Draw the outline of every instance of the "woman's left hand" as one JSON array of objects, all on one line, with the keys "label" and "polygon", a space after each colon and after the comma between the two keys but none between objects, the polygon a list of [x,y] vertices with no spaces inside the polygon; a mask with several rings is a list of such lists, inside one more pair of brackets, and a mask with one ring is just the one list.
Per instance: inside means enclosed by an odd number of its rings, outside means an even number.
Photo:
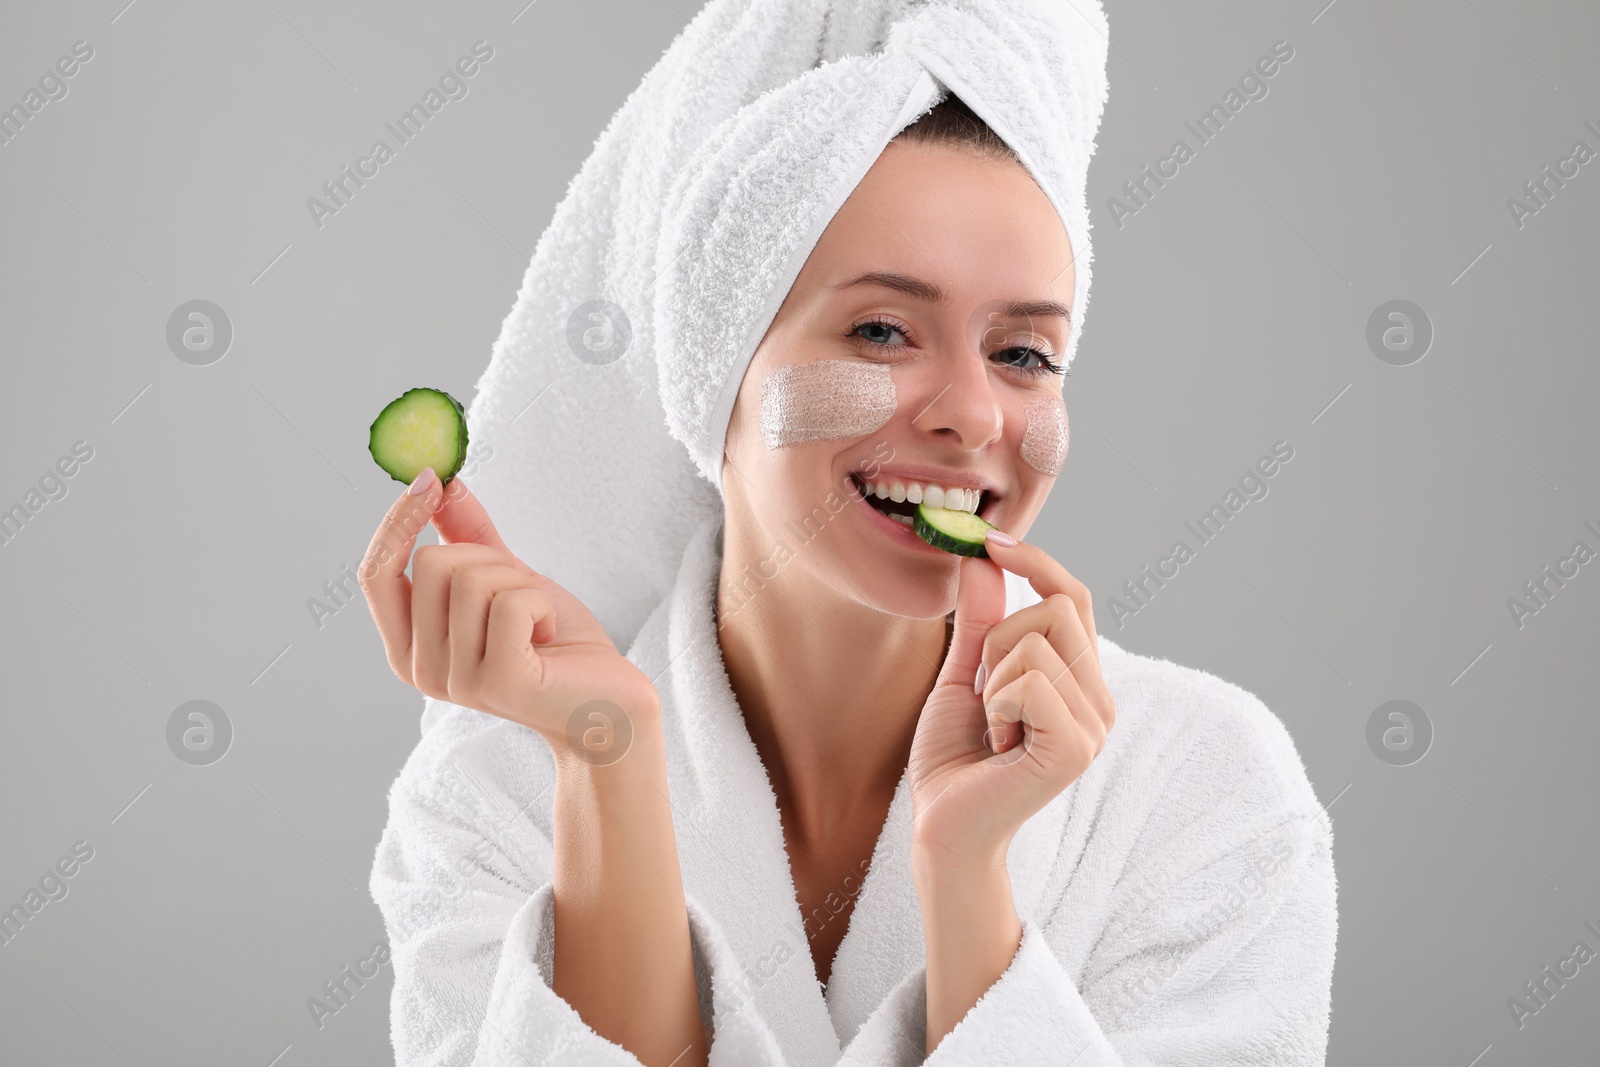
[{"label": "woman's left hand", "polygon": [[[1102,750],[1116,716],[1115,703],[1101,673],[1090,595],[1086,587],[1039,547],[1023,542],[1008,547],[989,541],[986,546],[991,558],[962,558],[952,643],[935,685],[924,706],[913,741],[908,770],[913,800],[913,856],[919,875],[931,870],[971,872],[1004,867],[1011,839],[1023,823],[1081,775]],[[1027,579],[1044,600],[1006,617],[1003,568]],[[985,671],[981,696],[973,685],[981,664]]]}]

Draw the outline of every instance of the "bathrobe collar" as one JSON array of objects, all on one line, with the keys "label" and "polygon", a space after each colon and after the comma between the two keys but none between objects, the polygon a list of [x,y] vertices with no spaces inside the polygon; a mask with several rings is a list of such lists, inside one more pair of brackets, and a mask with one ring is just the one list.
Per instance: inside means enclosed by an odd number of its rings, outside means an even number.
[{"label": "bathrobe collar", "polygon": [[[720,577],[723,523],[719,514],[690,539],[673,592],[646,624],[628,655],[654,678],[662,699],[670,793],[686,892],[719,930],[743,974],[717,973],[717,983],[737,982],[736,1001],[765,1021],[793,1064],[833,1064],[864,1022],[897,985],[920,980],[925,961],[920,909],[909,866],[911,803],[908,779],[902,774],[853,909],[835,961],[825,993],[816,977],[789,863],[775,792],[743,719],[724,666],[714,623],[715,594]],[[1074,790],[1070,787],[1018,829],[1007,858],[1018,916],[1043,922],[1051,903],[1042,899]]]}]

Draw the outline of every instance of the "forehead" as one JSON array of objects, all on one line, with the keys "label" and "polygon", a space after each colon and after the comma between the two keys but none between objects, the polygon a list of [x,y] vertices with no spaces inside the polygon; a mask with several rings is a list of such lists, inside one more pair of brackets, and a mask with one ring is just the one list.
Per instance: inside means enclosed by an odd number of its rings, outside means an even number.
[{"label": "forehead", "polygon": [[869,269],[890,269],[936,281],[954,300],[968,302],[1020,298],[1054,298],[1070,305],[1073,289],[1072,250],[1064,225],[1043,191],[1020,163],[988,159],[957,148],[895,143],[888,145],[828,225],[795,284],[821,287]]}]

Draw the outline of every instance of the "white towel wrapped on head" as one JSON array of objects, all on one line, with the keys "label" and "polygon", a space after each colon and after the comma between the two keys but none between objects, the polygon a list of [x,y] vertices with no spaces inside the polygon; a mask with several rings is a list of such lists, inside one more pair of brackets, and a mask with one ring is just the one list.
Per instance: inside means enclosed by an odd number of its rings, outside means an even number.
[{"label": "white towel wrapped on head", "polygon": [[[732,406],[751,357],[822,230],[895,134],[953,91],[1010,144],[1061,215],[1074,252],[1075,288],[1065,362],[1071,362],[1082,328],[1091,272],[1085,177],[1106,97],[1107,22],[1098,0],[875,0],[712,0],[679,35],[601,134],[539,243],[467,413],[472,437],[493,444],[494,456],[468,479],[514,553],[585,602],[622,649],[666,593],[691,533],[720,508],[721,455]],[[1033,600],[1026,583],[1010,583],[1014,609]]]}]

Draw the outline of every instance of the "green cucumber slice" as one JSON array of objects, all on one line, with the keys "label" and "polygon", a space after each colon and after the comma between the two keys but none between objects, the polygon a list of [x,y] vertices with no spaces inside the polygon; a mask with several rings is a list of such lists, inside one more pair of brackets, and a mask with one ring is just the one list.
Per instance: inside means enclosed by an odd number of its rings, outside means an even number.
[{"label": "green cucumber slice", "polygon": [[959,555],[989,558],[985,546],[987,530],[995,528],[976,514],[960,510],[930,507],[925,504],[918,504],[914,512],[913,523],[914,532],[927,543],[948,552]]},{"label": "green cucumber slice", "polygon": [[468,432],[463,406],[447,392],[429,388],[412,388],[388,404],[371,424],[369,434],[369,450],[379,467],[396,480],[409,485],[424,468],[432,467],[442,483],[447,484],[463,466],[468,448]]}]

